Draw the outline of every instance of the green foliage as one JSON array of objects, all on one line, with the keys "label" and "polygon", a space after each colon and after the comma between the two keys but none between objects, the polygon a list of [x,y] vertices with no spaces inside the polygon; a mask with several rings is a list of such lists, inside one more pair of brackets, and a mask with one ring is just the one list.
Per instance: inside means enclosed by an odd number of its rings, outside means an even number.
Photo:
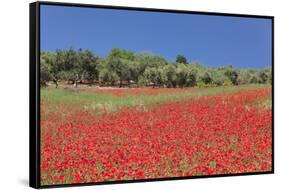
[{"label": "green foliage", "polygon": [[111,58],[118,58],[122,59],[129,60],[133,61],[135,58],[135,56],[133,52],[131,51],[124,50],[119,48],[113,48],[109,54],[108,57]]},{"label": "green foliage", "polygon": [[40,86],[45,87],[47,86],[47,82],[51,80],[52,80],[52,79],[50,71],[50,64],[47,63],[45,59],[41,57],[40,70]]},{"label": "green foliage", "polygon": [[53,81],[56,85],[57,88],[58,75],[59,69],[60,66],[55,62],[56,57],[53,53],[47,52],[43,52],[40,57],[40,61],[41,65],[40,66],[40,85],[44,87],[45,86],[47,86],[47,82],[49,81]]},{"label": "green foliage", "polygon": [[215,86],[219,86],[224,85],[224,86],[230,83],[231,85],[232,83],[229,79],[223,72],[224,71],[217,69],[213,69],[215,70],[211,71],[211,77],[212,81],[217,85]]},{"label": "green foliage", "polygon": [[84,50],[80,49],[77,51],[72,48],[66,50],[57,50],[55,53],[43,52],[40,57],[41,61],[41,69],[43,74],[42,81],[42,85],[48,81],[53,81],[58,87],[58,81],[61,80],[72,81],[76,86],[78,81],[82,82],[85,80],[92,82],[98,79],[97,58],[90,50]]},{"label": "green foliage", "polygon": [[232,84],[237,85],[238,83],[238,74],[236,70],[234,69],[232,65],[229,65],[223,68],[225,71],[224,73],[229,79],[232,83]]},{"label": "green foliage", "polygon": [[258,74],[258,78],[259,78],[258,82],[262,84],[265,84],[268,80],[269,77],[266,71],[259,71]]},{"label": "green foliage", "polygon": [[250,81],[251,84],[256,83],[258,83],[258,78],[255,74],[251,76]]},{"label": "green foliage", "polygon": [[238,76],[237,81],[239,85],[247,84],[251,83],[250,82],[251,75],[249,71],[245,70],[240,70],[238,74]]},{"label": "green foliage", "polygon": [[191,86],[205,87],[255,84],[272,84],[272,72],[271,68],[261,69],[235,69],[232,65],[228,65],[218,68],[212,68],[201,65],[198,63],[188,63],[186,59],[183,55],[178,55],[175,63],[167,61],[164,57],[145,52],[141,53],[136,53],[118,48],[113,48],[108,55],[102,58],[95,55],[92,51],[79,49],[70,48],[66,50],[59,49],[55,52],[42,52],[40,59],[41,66],[40,69],[40,84],[43,88],[52,82],[58,87],[60,81],[65,81],[70,82],[76,86],[80,83],[92,83],[97,82],[103,85],[114,85],[119,84],[119,88],[127,85],[142,86],[147,85],[167,87],[193,87]]},{"label": "green foliage", "polygon": [[[109,70],[117,74],[119,82],[119,87],[122,87],[122,82],[125,81],[129,81],[131,78],[131,70],[130,59],[131,61],[132,57],[126,54],[131,54],[126,51],[120,50],[116,48],[114,49],[113,49],[104,63],[105,64],[104,67],[105,67]],[[124,59],[127,57],[128,57],[128,59]]]},{"label": "green foliage", "polygon": [[206,85],[211,83],[212,81],[213,83],[213,78],[212,80],[211,76],[209,72],[205,72],[201,77],[200,75],[200,79],[205,85],[206,83]]},{"label": "green foliage", "polygon": [[109,70],[105,68],[101,70],[99,76],[99,81],[102,83],[108,84],[109,83],[110,85],[114,85],[115,82],[119,80],[118,75],[117,76],[116,72]]},{"label": "green foliage", "polygon": [[194,86],[196,83],[196,75],[195,71],[190,68],[186,65],[181,63],[177,65],[176,73],[177,79],[177,85],[180,87],[187,87]]},{"label": "green foliage", "polygon": [[157,85],[155,86],[162,86],[166,80],[166,76],[163,70],[164,69],[159,68],[149,67],[145,70],[144,75],[144,80],[150,84],[152,84],[153,86]]},{"label": "green foliage", "polygon": [[176,62],[179,63],[189,64],[188,63],[188,62],[185,56],[181,55],[178,55],[176,58]]},{"label": "green foliage", "polygon": [[231,81],[228,79],[227,79],[223,81],[222,86],[228,86],[233,84],[232,81]]},{"label": "green foliage", "polygon": [[166,65],[163,69],[164,74],[166,75],[166,79],[165,83],[167,87],[176,87],[177,83],[177,73],[175,64],[168,64],[170,65]]},{"label": "green foliage", "polygon": [[198,82],[197,80],[196,86],[200,88],[206,87],[205,83],[201,80],[199,80]]},{"label": "green foliage", "polygon": [[272,69],[270,68],[268,69],[266,69],[266,70],[268,74],[268,78],[267,83],[272,84]]},{"label": "green foliage", "polygon": [[98,57],[95,56],[91,51],[87,50],[83,51],[81,50],[78,52],[79,56],[79,67],[81,68],[80,73],[80,79],[82,80],[86,80],[90,82],[94,82],[94,81],[98,80],[98,75],[99,75],[97,67],[98,65],[97,63]]}]

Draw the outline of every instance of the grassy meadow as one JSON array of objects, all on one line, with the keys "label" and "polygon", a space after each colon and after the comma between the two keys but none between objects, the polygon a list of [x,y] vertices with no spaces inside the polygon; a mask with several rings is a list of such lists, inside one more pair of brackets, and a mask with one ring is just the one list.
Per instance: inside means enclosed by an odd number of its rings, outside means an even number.
[{"label": "grassy meadow", "polygon": [[[149,88],[124,88],[120,89],[116,88],[77,88],[52,88],[54,87],[40,89],[42,105],[48,107],[46,111],[55,112],[57,108],[62,109],[64,106],[67,110],[70,106],[73,113],[77,111],[82,112],[89,112],[92,114],[97,114],[103,111],[112,112],[124,107],[140,106],[140,105],[148,107],[149,106],[156,103],[179,101],[189,98],[199,98],[205,96],[234,93],[244,90],[252,90],[264,88],[270,88],[270,85],[254,85],[228,86],[208,88],[198,88],[168,89],[157,88],[153,89]],[[267,107],[271,107],[271,98],[269,95],[267,101],[260,103]]]}]

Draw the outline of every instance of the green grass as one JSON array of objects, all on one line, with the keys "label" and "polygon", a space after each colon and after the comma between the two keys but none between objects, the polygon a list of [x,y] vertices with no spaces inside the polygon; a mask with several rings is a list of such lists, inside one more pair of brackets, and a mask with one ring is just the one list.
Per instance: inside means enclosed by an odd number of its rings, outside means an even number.
[{"label": "green grass", "polygon": [[255,89],[265,87],[264,85],[248,85],[244,86],[226,86],[222,87],[202,88],[198,88],[191,90],[183,90],[177,93],[164,93],[156,96],[142,95],[136,96],[134,95],[116,96],[109,94],[87,93],[83,93],[83,91],[73,92],[59,88],[58,89],[52,88],[41,88],[41,101],[48,105],[58,105],[60,104],[77,106],[84,111],[98,110],[115,111],[120,108],[124,107],[151,105],[155,103],[164,102],[179,101],[186,98],[208,96],[212,95],[232,93],[247,89]]}]

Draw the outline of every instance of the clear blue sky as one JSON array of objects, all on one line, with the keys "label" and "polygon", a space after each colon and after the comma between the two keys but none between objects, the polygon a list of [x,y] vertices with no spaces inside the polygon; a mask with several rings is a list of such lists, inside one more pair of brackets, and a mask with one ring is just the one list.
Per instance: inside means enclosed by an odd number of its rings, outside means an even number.
[{"label": "clear blue sky", "polygon": [[263,68],[271,65],[271,20],[267,19],[217,16],[151,12],[120,10],[100,9],[76,7],[69,7],[46,5],[41,5],[41,51],[54,51],[57,49],[66,49],[70,47],[88,49],[92,50],[96,55],[105,56],[114,47],[140,52],[146,51],[163,56],[170,61],[174,60],[179,53],[186,56],[189,61],[196,61],[202,64],[214,67],[231,64],[238,68]]}]

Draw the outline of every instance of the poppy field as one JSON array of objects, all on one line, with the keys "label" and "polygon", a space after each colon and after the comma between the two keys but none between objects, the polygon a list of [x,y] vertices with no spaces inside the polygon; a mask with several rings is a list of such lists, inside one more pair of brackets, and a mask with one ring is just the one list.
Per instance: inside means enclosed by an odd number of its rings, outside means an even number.
[{"label": "poppy field", "polygon": [[82,88],[76,91],[60,88],[51,88],[41,89],[40,119],[41,157],[40,161],[41,177],[41,185],[64,184],[128,180],[164,178],[188,176],[198,176],[224,174],[231,174],[272,171],[272,110],[271,105],[272,91],[270,85],[242,85],[240,86],[225,86],[209,88],[129,88],[125,89],[113,88]]}]

